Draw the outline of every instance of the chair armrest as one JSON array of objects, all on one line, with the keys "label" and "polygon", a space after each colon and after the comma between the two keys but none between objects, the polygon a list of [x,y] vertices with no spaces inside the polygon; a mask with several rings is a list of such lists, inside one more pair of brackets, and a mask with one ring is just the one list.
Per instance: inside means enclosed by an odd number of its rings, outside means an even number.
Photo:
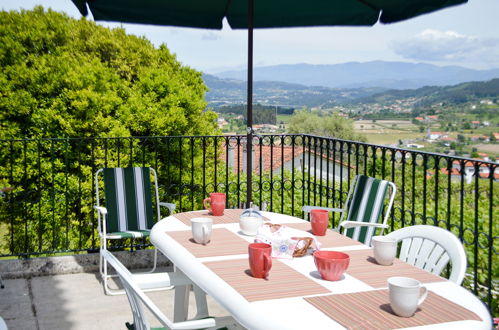
[{"label": "chair armrest", "polygon": [[174,211],[176,208],[176,204],[173,203],[159,202],[159,205],[165,207],[167,207],[169,209],[170,215],[174,213]]},{"label": "chair armrest", "polygon": [[345,228],[346,229],[356,227],[363,227],[361,226],[370,227],[382,228],[386,229],[390,227],[389,226],[385,224],[373,223],[358,221],[344,221],[340,223],[340,226]]},{"label": "chair armrest", "polygon": [[98,206],[94,206],[94,210],[95,208],[99,213],[103,215],[107,215],[107,209],[104,207]]},{"label": "chair armrest", "polygon": [[316,209],[325,210],[332,212],[344,212],[344,209],[335,208],[331,208],[315,206],[309,206],[307,205],[302,207],[302,211],[307,212],[305,213],[310,213],[312,209]]}]

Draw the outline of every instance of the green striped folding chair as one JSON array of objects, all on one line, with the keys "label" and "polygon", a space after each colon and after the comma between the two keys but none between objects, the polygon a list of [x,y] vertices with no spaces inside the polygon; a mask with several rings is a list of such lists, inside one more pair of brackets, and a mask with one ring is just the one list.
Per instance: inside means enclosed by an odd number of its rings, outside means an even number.
[{"label": "green striped folding chair", "polygon": [[[130,167],[126,168],[106,168],[97,170],[95,178],[97,206],[93,207],[97,210],[98,218],[98,227],[100,239],[100,250],[107,250],[107,240],[113,240],[129,238],[139,238],[148,237],[153,224],[160,219],[160,206],[168,207],[171,215],[175,208],[175,204],[159,202],[157,176],[154,169],[146,167]],[[109,288],[108,279],[112,276],[107,273],[107,263],[100,254],[100,271],[103,281],[106,294],[123,294],[124,290],[114,290]],[[100,205],[99,186],[99,179],[102,173],[104,184],[104,195],[105,207]],[[154,263],[151,272],[155,271],[157,260],[157,249],[154,253]],[[151,173],[154,178],[154,196],[151,181]],[[155,199],[156,210],[153,210],[153,195]]]},{"label": "green striped folding chair", "polygon": [[[341,231],[344,235],[370,246],[371,239],[376,233],[376,229],[380,229],[380,235],[383,234],[384,229],[388,228],[387,221],[392,207],[396,192],[396,187],[394,183],[387,181],[361,175],[357,175],[350,189],[344,208],[333,208],[310,206],[305,206],[301,209],[308,215],[312,209],[325,209],[332,212],[341,212],[340,220],[336,230]],[[385,201],[388,191],[390,189],[388,206],[385,208]],[[382,217],[383,223],[378,222]]]}]

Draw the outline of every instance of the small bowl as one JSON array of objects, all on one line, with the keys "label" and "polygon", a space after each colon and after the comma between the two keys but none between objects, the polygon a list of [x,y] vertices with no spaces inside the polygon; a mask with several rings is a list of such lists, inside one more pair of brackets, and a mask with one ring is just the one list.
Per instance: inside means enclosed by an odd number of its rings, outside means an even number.
[{"label": "small bowl", "polygon": [[248,236],[253,236],[257,235],[258,231],[258,229],[263,223],[263,219],[254,217],[241,217],[239,223],[240,228],[243,234],[244,234]]},{"label": "small bowl", "polygon": [[325,280],[332,281],[336,281],[340,280],[343,274],[348,267],[350,259],[348,254],[340,252],[334,251],[315,251],[313,255],[316,266],[321,276]]}]

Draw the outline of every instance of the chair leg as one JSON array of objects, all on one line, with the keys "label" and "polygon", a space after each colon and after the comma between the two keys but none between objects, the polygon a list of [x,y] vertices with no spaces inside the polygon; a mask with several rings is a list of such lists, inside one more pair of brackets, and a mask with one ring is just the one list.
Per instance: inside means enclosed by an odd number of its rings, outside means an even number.
[{"label": "chair leg", "polygon": [[[109,286],[109,279],[118,276],[116,275],[108,275],[108,264],[107,262],[100,253],[99,260],[99,270],[103,284],[105,293],[107,295],[122,295],[126,293],[124,289],[111,289]],[[153,267],[150,271],[135,273],[138,274],[153,273],[157,267],[157,260],[158,250],[154,248],[154,258]],[[146,292],[159,291],[172,289],[172,287],[163,287],[159,288],[155,288],[143,290]]]},{"label": "chair leg", "polygon": [[158,251],[155,247],[154,252],[153,268],[152,269],[144,273],[152,273],[156,270],[157,266],[157,259],[158,255]]},{"label": "chair leg", "polygon": [[153,265],[152,269],[142,272],[134,273],[137,274],[152,273],[156,270],[157,266],[158,253],[158,249],[154,248]]},{"label": "chair leg", "polygon": [[103,272],[101,277],[103,282],[104,290],[106,295],[122,295],[126,293],[124,289],[111,289],[109,286],[109,279],[113,277],[117,277],[117,275],[109,275],[108,272],[108,264],[106,260],[103,260]]},{"label": "chair leg", "polygon": [[102,254],[99,253],[99,272],[101,276],[102,278],[103,276],[103,259]]},{"label": "chair leg", "polygon": [[112,295],[112,293],[108,286],[108,282],[107,265],[107,261],[102,259],[104,258],[102,256],[101,254],[102,266],[102,271],[101,275],[103,282],[105,293],[107,295]]},{"label": "chair leg", "polygon": [[126,293],[124,289],[111,289],[109,286],[109,279],[113,277],[117,277],[117,275],[108,275],[108,264],[107,262],[103,257],[101,253],[99,256],[99,270],[103,284],[104,288],[104,291],[106,295],[122,295]]}]

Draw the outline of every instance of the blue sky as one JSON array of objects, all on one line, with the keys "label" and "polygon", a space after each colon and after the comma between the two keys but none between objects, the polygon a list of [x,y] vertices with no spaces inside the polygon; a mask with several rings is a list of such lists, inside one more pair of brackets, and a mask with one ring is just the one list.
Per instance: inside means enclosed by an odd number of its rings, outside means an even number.
[{"label": "blue sky", "polygon": [[[407,21],[388,25],[378,24],[373,27],[352,27],[348,28],[336,27],[274,29],[256,30],[254,36],[254,66],[301,63],[320,64],[331,64],[356,61],[365,62],[377,60],[415,62],[421,62],[439,65],[457,65],[478,69],[499,68],[499,0],[470,0],[467,4],[461,5],[418,17]],[[226,25],[222,31],[101,22],[100,24],[111,27],[122,26],[131,34],[142,35],[149,39],[156,45],[165,43],[183,64],[208,73],[214,73],[226,70],[245,68],[247,45],[246,32],[232,30]],[[7,10],[31,9],[36,5],[43,5],[77,18],[81,16],[70,0],[0,0],[0,8]]]}]

